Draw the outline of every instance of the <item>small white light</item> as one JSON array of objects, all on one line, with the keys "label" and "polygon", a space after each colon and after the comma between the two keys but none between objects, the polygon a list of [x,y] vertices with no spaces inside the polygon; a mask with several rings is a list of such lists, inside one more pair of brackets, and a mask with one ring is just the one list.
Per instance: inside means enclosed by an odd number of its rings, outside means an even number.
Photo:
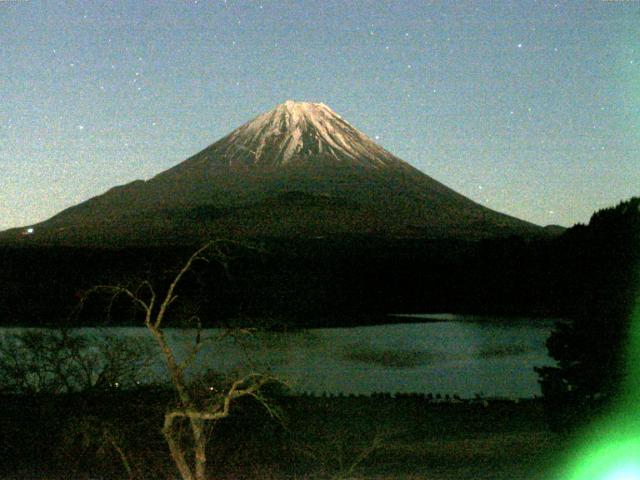
[{"label": "small white light", "polygon": [[34,228],[30,227],[31,228],[27,228],[26,233],[29,234],[33,234],[34,232]]}]

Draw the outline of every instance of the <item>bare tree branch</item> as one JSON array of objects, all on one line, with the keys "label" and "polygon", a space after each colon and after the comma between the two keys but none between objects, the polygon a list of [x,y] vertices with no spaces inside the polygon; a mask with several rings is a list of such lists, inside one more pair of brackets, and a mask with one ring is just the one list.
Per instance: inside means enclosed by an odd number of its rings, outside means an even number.
[{"label": "bare tree branch", "polygon": [[207,243],[194,252],[174,278],[168,288],[163,301],[160,305],[159,311],[155,318],[154,327],[159,329],[160,327],[167,309],[172,302],[178,297],[174,295],[175,289],[180,282],[183,276],[189,271],[196,260],[201,260],[208,261],[201,255],[207,250],[218,243],[215,241]]},{"label": "bare tree branch", "polygon": [[[202,347],[202,326],[199,316],[190,317],[189,322],[195,321],[197,326],[194,341],[183,359],[179,361],[167,339],[163,329],[165,318],[170,307],[178,298],[177,290],[185,275],[192,270],[196,262],[210,263],[212,259],[222,267],[227,275],[230,262],[232,258],[229,249],[240,246],[239,242],[215,240],[203,245],[189,257],[174,276],[164,292],[158,294],[149,280],[142,281],[134,290],[123,286],[98,285],[89,290],[83,298],[95,292],[106,292],[112,295],[109,312],[118,296],[124,296],[130,299],[134,305],[145,313],[144,323],[163,355],[172,385],[178,395],[179,403],[176,408],[170,409],[166,412],[162,431],[175,464],[183,480],[205,480],[207,431],[205,422],[215,422],[229,416],[233,402],[242,397],[252,397],[262,404],[272,416],[278,415],[268,404],[267,400],[258,393],[266,383],[275,381],[272,377],[256,373],[250,373],[232,382],[226,392],[221,394],[217,392],[204,403],[190,391],[184,372],[195,360]],[[191,435],[193,454],[188,456],[181,431],[183,424],[188,424]],[[241,329],[236,332],[226,331],[223,337],[229,335],[238,341],[238,336],[252,332],[248,329]],[[241,245],[245,248],[256,250],[255,248]],[[246,348],[242,348],[247,356]]]}]

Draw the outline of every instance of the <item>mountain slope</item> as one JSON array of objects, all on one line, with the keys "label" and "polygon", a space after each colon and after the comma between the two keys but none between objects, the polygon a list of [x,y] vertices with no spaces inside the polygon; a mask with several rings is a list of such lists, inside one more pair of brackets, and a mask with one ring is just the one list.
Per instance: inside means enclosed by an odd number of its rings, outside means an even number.
[{"label": "mountain slope", "polygon": [[193,242],[212,237],[279,236],[318,236],[342,234],[372,234],[386,236],[459,237],[481,238],[509,234],[534,235],[544,232],[540,227],[483,207],[424,174],[385,150],[352,126],[324,104],[287,101],[233,131],[228,135],[190,158],[146,181],[140,180],[118,187],[61,212],[45,222],[32,226],[33,232],[26,234],[25,228],[4,232],[3,237],[39,242],[121,245],[143,243]]}]

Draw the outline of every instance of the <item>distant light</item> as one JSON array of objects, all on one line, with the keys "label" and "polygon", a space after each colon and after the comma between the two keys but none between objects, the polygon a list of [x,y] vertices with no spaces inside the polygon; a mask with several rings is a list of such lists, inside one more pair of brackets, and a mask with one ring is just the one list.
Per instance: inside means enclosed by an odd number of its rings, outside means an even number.
[{"label": "distant light", "polygon": [[32,227],[26,229],[26,233],[29,234],[29,235],[34,233],[34,228],[30,228]]}]

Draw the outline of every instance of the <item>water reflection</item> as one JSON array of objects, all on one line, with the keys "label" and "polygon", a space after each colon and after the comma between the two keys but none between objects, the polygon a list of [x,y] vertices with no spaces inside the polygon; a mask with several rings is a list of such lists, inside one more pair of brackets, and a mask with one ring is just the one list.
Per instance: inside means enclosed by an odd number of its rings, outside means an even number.
[{"label": "water reflection", "polygon": [[[315,393],[369,394],[375,392],[409,392],[455,394],[468,398],[478,394],[519,398],[531,397],[540,393],[533,367],[553,364],[543,345],[553,326],[553,320],[509,319],[492,319],[476,317],[449,316],[436,322],[400,324],[347,328],[316,329],[282,333],[272,332],[259,332],[253,335],[223,335],[217,330],[203,331],[204,344],[192,375],[209,369],[226,372],[250,369],[270,370],[288,382],[295,391]],[[195,336],[194,330],[167,330],[168,339],[178,352],[178,357],[185,356]],[[149,335],[144,328],[111,328],[108,333],[135,337]],[[100,335],[98,329],[81,329],[88,333]],[[164,369],[159,358],[157,369],[161,376]]]}]

